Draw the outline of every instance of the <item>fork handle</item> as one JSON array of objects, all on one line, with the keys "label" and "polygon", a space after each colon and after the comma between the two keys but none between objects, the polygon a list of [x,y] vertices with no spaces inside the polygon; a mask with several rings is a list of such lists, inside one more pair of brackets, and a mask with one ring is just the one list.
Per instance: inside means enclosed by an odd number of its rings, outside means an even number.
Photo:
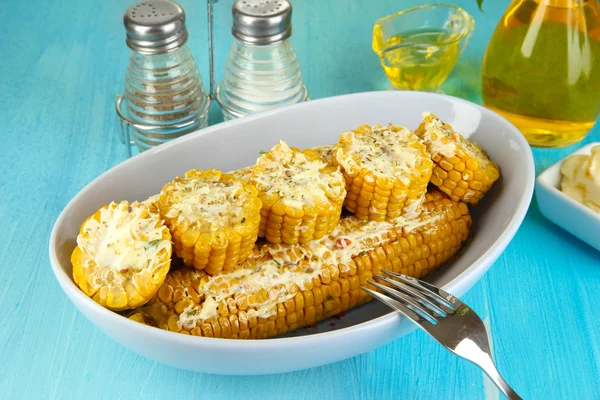
[{"label": "fork handle", "polygon": [[486,354],[486,357],[478,360],[473,360],[488,376],[506,397],[510,400],[523,400],[508,384],[502,377],[498,371],[493,361],[490,356]]},{"label": "fork handle", "polygon": [[522,399],[507,383],[498,373],[496,376],[497,377],[493,377],[488,374],[488,375],[500,390],[508,399],[513,400],[522,400]]}]

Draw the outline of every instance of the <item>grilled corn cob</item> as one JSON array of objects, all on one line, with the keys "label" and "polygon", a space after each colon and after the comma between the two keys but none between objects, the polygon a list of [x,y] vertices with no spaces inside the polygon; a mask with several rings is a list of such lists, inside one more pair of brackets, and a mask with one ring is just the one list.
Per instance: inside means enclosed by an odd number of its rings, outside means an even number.
[{"label": "grilled corn cob", "polygon": [[73,277],[75,282],[84,293],[103,306],[116,311],[138,307],[150,300],[162,284],[170,267],[171,247],[171,235],[158,214],[150,211],[145,205],[135,202],[131,204],[124,202],[107,204],[85,220],[77,238],[77,246],[72,253]]},{"label": "grilled corn cob", "polygon": [[163,188],[158,205],[160,212],[172,234],[176,254],[183,259],[185,265],[214,274],[235,269],[238,264],[244,261],[251,252],[257,237],[260,218],[261,203],[256,188],[217,170],[193,170],[186,173],[184,177],[178,177]]},{"label": "grilled corn cob", "polygon": [[343,177],[337,169],[320,159],[314,151],[302,152],[295,148],[289,148],[285,142],[280,142],[276,146],[259,158],[250,178],[250,183],[257,187],[262,202],[261,219],[259,236],[264,237],[271,243],[285,243],[289,244],[306,243],[311,240],[320,238],[334,229],[339,221],[344,198],[346,194]]},{"label": "grilled corn cob", "polygon": [[431,182],[455,201],[462,201],[476,205],[500,175],[499,167],[489,159],[488,155],[475,143],[465,138],[453,130],[451,126],[442,122],[439,118],[430,113],[424,113],[422,122],[415,132],[426,144],[435,164],[431,178]]},{"label": "grilled corn cob", "polygon": [[466,205],[444,198],[439,192],[426,196],[422,214],[401,217],[393,224],[387,222],[363,221],[353,216],[344,219],[331,235],[304,245],[286,245],[268,244],[248,259],[249,268],[222,275],[210,277],[188,268],[171,272],[155,297],[146,306],[137,309],[132,319],[172,331],[199,336],[245,339],[271,337],[311,324],[349,309],[371,298],[359,288],[383,268],[416,277],[422,277],[439,266],[457,252],[467,237],[471,221]]},{"label": "grilled corn cob", "polygon": [[345,179],[348,193],[345,202],[345,207],[359,218],[377,221],[391,220],[401,215],[405,207],[416,201],[420,201],[424,195],[431,175],[433,164],[424,146],[413,133],[403,127],[391,125],[384,127],[380,125],[369,126],[363,125],[356,130],[343,133],[334,150],[333,157],[335,164],[340,166]]}]

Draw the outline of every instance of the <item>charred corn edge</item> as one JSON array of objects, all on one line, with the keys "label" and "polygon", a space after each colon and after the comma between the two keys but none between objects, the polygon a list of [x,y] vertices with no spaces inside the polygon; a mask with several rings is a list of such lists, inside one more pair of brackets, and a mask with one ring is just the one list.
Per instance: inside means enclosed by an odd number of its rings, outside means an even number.
[{"label": "charred corn edge", "polygon": [[[200,336],[235,338],[264,338],[284,333],[316,322],[369,300],[368,296],[360,290],[360,285],[366,285],[366,281],[383,268],[418,277],[422,277],[446,261],[460,249],[460,243],[466,240],[471,221],[466,204],[453,202],[437,194],[429,195],[428,209],[444,209],[444,217],[438,221],[435,230],[429,225],[407,233],[400,227],[393,228],[395,239],[352,257],[347,270],[340,271],[339,266],[331,265],[325,266],[310,288],[298,291],[294,296],[273,306],[274,314],[267,318],[252,316],[247,304],[237,304],[233,299],[217,307],[217,315],[199,323],[187,330],[178,324],[178,312],[187,309],[192,304],[201,304],[201,294],[194,300],[183,295],[186,290],[196,294],[200,289],[201,278],[196,281],[195,289],[191,278],[184,278],[188,274],[195,275],[196,271],[184,270],[176,271],[166,280],[177,285],[164,290],[170,297],[160,292],[149,304],[138,311],[154,319],[157,325],[164,329]],[[186,288],[176,284],[187,281],[190,285]]]},{"label": "charred corn edge", "polygon": [[[152,207],[142,203],[129,203],[125,201],[118,203],[112,203],[104,206],[88,217],[80,227],[79,234],[84,234],[84,228],[92,218],[100,223],[103,210],[115,209],[123,204],[131,210],[130,206],[144,207],[149,217],[155,217],[154,228],[161,231],[161,241],[165,241],[166,251],[161,254],[157,253],[159,257],[154,259],[150,257],[150,265],[129,277],[125,276],[128,272],[111,271],[111,273],[119,276],[120,283],[115,289],[121,288],[120,295],[124,297],[119,303],[126,303],[121,306],[114,306],[114,298],[109,291],[115,286],[103,281],[100,285],[90,285],[88,268],[85,264],[90,261],[97,265],[96,260],[85,253],[79,244],[75,248],[72,253],[71,258],[73,280],[83,293],[104,307],[116,311],[121,311],[141,306],[150,300],[162,285],[170,267],[172,251],[170,233],[157,213],[152,211]],[[153,266],[151,276],[148,267]],[[144,239],[133,239],[144,241]]]},{"label": "charred corn edge", "polygon": [[[190,170],[182,177],[178,177],[164,187],[159,202],[159,209],[172,234],[176,254],[183,259],[184,264],[206,272],[210,274],[217,274],[223,270],[228,271],[236,269],[251,253],[257,238],[260,219],[260,209],[262,205],[255,187],[229,174],[223,174],[218,170]],[[226,202],[227,226],[220,226],[215,230],[211,230],[206,227],[212,223],[205,218],[191,221],[184,218],[180,220],[179,216],[169,216],[169,212],[177,205],[172,194],[176,189],[171,190],[180,182],[186,183],[195,179],[202,181],[208,184],[229,181],[240,185],[239,192],[244,192],[247,196],[240,200],[236,207],[239,211],[239,222],[232,221],[233,217],[231,204],[229,200],[222,200]],[[212,206],[208,204],[204,206],[208,209]],[[178,193],[181,197],[186,195]]]},{"label": "charred corn edge", "polygon": [[415,132],[425,142],[435,164],[431,178],[431,182],[454,200],[467,202],[471,204],[477,204],[500,176],[500,170],[497,164],[493,163],[485,151],[476,143],[455,132],[449,124],[444,123],[432,113],[423,113],[423,120]]},{"label": "charred corn edge", "polygon": [[[266,238],[267,242],[292,244],[301,243],[307,243],[312,240],[319,239],[333,230],[339,222],[343,201],[346,195],[344,182],[336,167],[331,166],[314,151],[309,149],[302,151],[293,147],[287,148],[286,142],[281,142],[263,156],[254,167],[249,181],[259,189],[259,196],[263,204],[261,212],[261,220],[258,236]],[[301,174],[310,171],[313,176],[311,181],[315,182],[325,179],[326,181],[311,188],[298,184],[294,181],[297,171]],[[286,160],[290,167],[281,167],[274,162],[273,158],[284,158],[294,153],[305,155],[306,163],[292,155],[293,160]],[[307,163],[319,162],[320,167],[318,171],[311,171],[306,168]],[[281,176],[273,176],[275,168],[283,172]],[[269,187],[268,191],[260,191],[265,186]],[[301,200],[297,200],[298,194],[302,194]],[[329,190],[324,190],[325,185],[329,186]],[[305,196],[312,200],[304,200]]]},{"label": "charred corn edge", "polygon": [[[404,127],[390,125],[386,128],[376,125],[372,128],[366,125],[360,127],[356,130],[344,133],[334,148],[333,157],[334,164],[339,166],[345,178],[348,192],[344,204],[347,209],[361,219],[378,221],[391,220],[401,215],[404,208],[414,201],[419,201],[424,196],[432,173],[433,163],[426,150],[426,146],[419,141],[418,137]],[[383,129],[394,132],[402,132],[407,136],[402,138],[402,142],[398,141],[398,147],[397,152],[404,152],[408,148],[412,148],[411,153],[415,158],[415,166],[410,168],[408,164],[402,167],[405,170],[400,172],[404,179],[400,178],[396,167],[391,167],[393,171],[393,176],[380,176],[375,173],[375,164],[359,163],[355,160],[357,152],[348,138],[350,132],[356,137],[370,135],[374,129]],[[349,158],[355,161],[351,163],[344,160]]]}]

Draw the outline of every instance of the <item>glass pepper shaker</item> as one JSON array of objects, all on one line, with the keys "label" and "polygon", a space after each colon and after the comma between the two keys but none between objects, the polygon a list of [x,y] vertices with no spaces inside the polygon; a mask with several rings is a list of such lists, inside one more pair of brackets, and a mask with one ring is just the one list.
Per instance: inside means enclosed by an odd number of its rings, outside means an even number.
[{"label": "glass pepper shaker", "polygon": [[236,0],[232,6],[233,22],[232,32],[234,40],[226,62],[222,80],[216,90],[216,99],[221,107],[226,121],[231,119],[281,106],[293,104],[308,100],[308,92],[303,82],[298,59],[290,41],[292,30],[291,18],[292,14],[292,6],[288,0]]},{"label": "glass pepper shaker", "polygon": [[[185,12],[177,3],[166,0],[149,0],[135,4],[126,11],[124,21],[127,36],[126,43],[132,50],[127,68],[125,82],[125,93],[117,99],[117,110],[122,122],[121,128],[122,139],[128,144],[135,143],[141,152],[193,131],[207,126],[210,100],[203,87],[201,78],[195,61],[187,45],[188,34],[185,25]],[[128,156],[131,150],[128,145]]]}]

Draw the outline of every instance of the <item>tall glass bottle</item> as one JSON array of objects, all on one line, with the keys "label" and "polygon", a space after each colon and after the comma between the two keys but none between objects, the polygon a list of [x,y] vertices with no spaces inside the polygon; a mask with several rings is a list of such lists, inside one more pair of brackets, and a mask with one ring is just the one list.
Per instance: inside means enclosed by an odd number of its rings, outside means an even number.
[{"label": "tall glass bottle", "polygon": [[504,116],[516,125],[532,145],[543,147],[557,147],[572,144],[582,139],[594,124],[600,112],[600,6],[598,0],[514,0],[500,21],[488,46],[483,65],[483,101],[486,106]]}]

